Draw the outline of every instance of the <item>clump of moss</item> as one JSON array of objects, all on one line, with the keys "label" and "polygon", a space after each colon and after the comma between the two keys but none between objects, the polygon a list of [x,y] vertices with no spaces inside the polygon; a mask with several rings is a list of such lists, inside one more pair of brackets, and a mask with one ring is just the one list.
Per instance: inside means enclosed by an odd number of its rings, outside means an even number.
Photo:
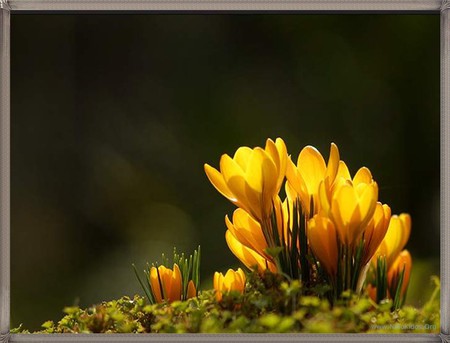
[{"label": "clump of moss", "polygon": [[[340,300],[332,305],[324,295],[327,289],[305,290],[298,280],[288,282],[274,274],[268,274],[261,278],[255,272],[249,276],[244,294],[231,292],[224,295],[221,302],[217,302],[213,290],[202,291],[197,297],[182,301],[149,305],[143,297],[137,295],[133,298],[125,297],[95,305],[85,309],[77,307],[64,308],[65,316],[57,323],[50,321],[43,323],[41,333],[219,333],[362,333],[417,332],[439,333],[439,278],[433,278],[435,290],[429,301],[421,308],[409,306],[393,311],[391,299],[376,305],[366,294],[358,296],[349,292],[343,294]],[[19,327],[12,332],[28,333],[23,328]]]}]

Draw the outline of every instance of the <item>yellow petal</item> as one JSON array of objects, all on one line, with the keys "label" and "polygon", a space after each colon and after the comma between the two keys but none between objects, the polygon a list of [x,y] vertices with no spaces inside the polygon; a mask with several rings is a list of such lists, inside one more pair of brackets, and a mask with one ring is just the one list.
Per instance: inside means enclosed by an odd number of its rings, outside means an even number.
[{"label": "yellow petal", "polygon": [[172,281],[171,290],[173,298],[173,301],[177,300],[181,300],[182,294],[182,277],[181,272],[177,264],[174,264],[174,271]]},{"label": "yellow petal", "polygon": [[150,281],[151,289],[153,296],[154,296],[157,303],[161,303],[163,299],[161,292],[161,286],[159,281],[158,274],[156,267],[151,267],[150,272]]},{"label": "yellow petal", "polygon": [[336,179],[341,177],[347,180],[351,180],[351,176],[347,166],[344,161],[341,160],[339,163],[338,171],[336,177]]},{"label": "yellow petal", "polygon": [[405,225],[410,219],[410,217],[393,215],[390,219],[389,226],[385,236],[376,254],[378,256],[386,256],[387,260],[388,267],[391,266],[394,261],[406,243],[409,232]]},{"label": "yellow petal", "polygon": [[336,231],[332,221],[325,217],[319,216],[316,214],[313,218],[308,221],[308,237],[310,246],[314,254],[332,279],[336,278],[337,268],[337,258],[338,260],[337,246]]},{"label": "yellow petal", "polygon": [[239,267],[236,273],[237,273],[238,278],[240,278],[240,283],[241,285],[240,290],[243,292],[245,288],[246,277],[244,271],[240,268]]},{"label": "yellow petal", "polygon": [[240,228],[237,228],[234,224],[234,223],[229,220],[228,215],[226,215],[225,218],[225,222],[227,227],[232,233],[236,238],[238,240],[244,245],[248,247],[252,247],[251,242],[248,241],[245,235]]},{"label": "yellow petal", "polygon": [[403,213],[399,215],[399,218],[402,224],[402,233],[401,242],[400,244],[401,248],[399,249],[403,249],[408,241],[410,236],[411,226],[411,218],[409,214]]},{"label": "yellow petal", "polygon": [[376,205],[378,197],[378,188],[377,183],[373,182],[369,185],[367,185],[361,196],[359,200],[359,209],[360,207],[362,225],[365,226],[372,217],[375,210]]},{"label": "yellow petal", "polygon": [[338,148],[335,143],[331,143],[330,152],[329,158],[327,166],[326,174],[325,178],[327,178],[330,180],[329,183],[330,187],[336,176],[338,172],[340,157]]},{"label": "yellow petal", "polygon": [[224,290],[228,291],[232,290],[234,285],[235,279],[235,274],[234,270],[230,269],[229,268],[225,275],[223,280]]},{"label": "yellow petal", "polygon": [[245,172],[247,168],[250,157],[252,153],[252,149],[248,147],[242,147],[238,148],[234,155],[233,159],[241,168],[243,172]]},{"label": "yellow petal", "polygon": [[[264,152],[261,148],[255,148],[252,152],[249,162],[248,167],[245,174],[245,178],[250,187],[256,192],[262,193],[264,184],[264,177],[263,179],[264,171],[263,164],[266,159],[268,159]],[[273,175],[276,175],[275,168],[272,161],[272,165]]]},{"label": "yellow petal", "polygon": [[299,155],[297,163],[297,167],[304,180],[309,193],[310,194],[317,193],[319,184],[323,179],[325,175],[326,171],[326,167],[325,162],[322,156],[319,151],[315,148],[311,146],[307,146],[303,148]]},{"label": "yellow petal", "polygon": [[363,266],[372,258],[379,247],[385,236],[387,231],[391,215],[389,206],[385,204],[383,205],[378,202],[376,206],[375,211],[373,217],[367,226],[364,235],[364,247]]},{"label": "yellow petal", "polygon": [[196,289],[193,281],[191,279],[188,284],[187,293],[187,299],[189,299],[195,297],[197,293],[196,294]]},{"label": "yellow petal", "polygon": [[330,211],[331,193],[327,187],[324,180],[319,185],[319,190],[318,195],[320,203],[320,207],[322,211],[327,215]]},{"label": "yellow petal", "polygon": [[278,151],[278,155],[280,160],[279,175],[277,183],[277,189],[280,189],[283,181],[285,177],[286,172],[287,158],[288,160],[287,149],[285,143],[281,138],[277,138],[275,142],[276,147]]},{"label": "yellow petal", "polygon": [[228,184],[230,179],[238,176],[242,178],[243,179],[245,179],[245,174],[241,167],[229,156],[225,154],[221,156],[220,163],[220,170],[226,183]]},{"label": "yellow petal", "polygon": [[357,185],[361,183],[370,184],[372,181],[372,177],[371,173],[369,169],[365,167],[363,167],[358,170],[353,179],[354,186],[355,185]]},{"label": "yellow petal", "polygon": [[306,191],[306,190],[303,186],[303,181],[300,175],[296,166],[289,157],[286,164],[286,177],[289,183],[294,190],[298,193]]},{"label": "yellow petal", "polygon": [[223,274],[218,272],[215,272],[213,282],[213,286],[216,292],[215,294],[216,296],[217,301],[219,301],[220,302],[222,298],[223,278]]},{"label": "yellow petal", "polygon": [[272,272],[276,272],[276,267],[272,262],[268,261],[252,249],[248,248],[241,244],[231,232],[227,230],[225,235],[227,244],[232,252],[247,268],[252,269],[256,266],[259,272],[266,270],[266,263]]},{"label": "yellow petal", "polygon": [[222,273],[216,272],[214,274],[213,281],[213,285],[214,289],[219,291],[221,290],[222,280],[223,276]]},{"label": "yellow petal", "polygon": [[293,189],[292,185],[288,182],[286,182],[285,185],[285,191],[287,198],[291,202],[295,200],[297,196],[297,194],[295,190]]},{"label": "yellow petal", "polygon": [[[388,281],[389,289],[396,290],[399,280],[400,274],[404,269],[404,274],[401,292],[402,296],[406,293],[409,283],[410,276],[412,265],[412,259],[410,254],[408,250],[403,250],[398,256],[395,260],[393,264],[390,268],[388,272]],[[391,293],[391,297],[395,296]]]},{"label": "yellow petal", "polygon": [[263,233],[260,224],[254,219],[246,212],[239,208],[234,211],[233,216],[233,225],[234,230],[230,229],[230,225],[227,224],[228,229],[233,232],[237,239],[241,241],[246,246],[255,250],[262,255],[264,255],[264,250],[268,247]]},{"label": "yellow petal", "polygon": [[248,166],[246,173],[245,178],[249,187],[246,188],[246,195],[252,206],[255,212],[261,211],[261,217],[257,219],[264,219],[270,216],[272,204],[272,200],[275,195],[278,194],[277,183],[278,176],[275,164],[269,156],[265,152],[265,151],[259,148],[255,148]]},{"label": "yellow petal", "polygon": [[275,165],[277,171],[280,170],[281,163],[279,153],[276,144],[271,139],[267,139],[266,143],[265,150],[267,154],[272,160]]},{"label": "yellow petal", "polygon": [[344,226],[349,224],[358,206],[358,200],[354,189],[351,185],[343,184],[336,192],[333,196],[332,202],[331,211],[333,218],[337,220],[337,222]]},{"label": "yellow petal", "polygon": [[241,208],[243,208],[254,215],[254,208],[256,204],[251,205],[250,201],[257,202],[257,199],[248,200],[246,190],[247,186],[245,176],[245,174],[240,166],[232,159],[228,155],[224,154],[221,158],[220,163],[220,169],[222,173],[224,180],[232,194],[233,194],[239,203]]},{"label": "yellow petal", "polygon": [[285,183],[290,185],[285,187],[291,187],[300,198],[304,210],[309,216],[310,208],[310,199],[307,187],[304,180],[299,171],[295,165],[289,157],[286,166],[286,177],[288,181]]},{"label": "yellow petal", "polygon": [[226,183],[224,179],[222,174],[219,171],[205,163],[204,168],[205,172],[208,178],[211,183],[221,194],[234,203],[238,204],[238,202],[234,195],[229,188]]}]

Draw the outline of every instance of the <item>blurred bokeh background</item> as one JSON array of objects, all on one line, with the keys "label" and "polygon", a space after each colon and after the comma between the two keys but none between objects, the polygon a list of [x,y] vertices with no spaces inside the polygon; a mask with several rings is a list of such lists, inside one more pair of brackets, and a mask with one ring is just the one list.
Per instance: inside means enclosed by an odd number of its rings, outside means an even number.
[{"label": "blurred bokeh background", "polygon": [[408,303],[419,305],[427,300],[431,275],[439,273],[439,135],[439,15],[229,15],[46,15],[12,14],[11,82],[12,144],[11,320],[13,328],[23,322],[24,327],[36,331],[45,320],[59,320],[64,306],[76,304],[87,306],[101,301],[142,292],[130,267],[133,262],[142,270],[146,262],[158,261],[162,252],[171,253],[173,246],[188,253],[201,244],[203,287],[210,287],[213,272],[240,265],[226,246],[224,217],[235,209],[209,183],[202,168],[205,162],[217,167],[221,153],[233,153],[240,146],[262,146],[267,138],[283,137],[295,159],[303,145],[315,145],[327,160],[330,142],[336,142],[352,173],[362,165],[369,167],[380,186],[380,199],[391,206],[393,213],[410,212],[414,222],[408,248],[413,254],[414,263]]}]

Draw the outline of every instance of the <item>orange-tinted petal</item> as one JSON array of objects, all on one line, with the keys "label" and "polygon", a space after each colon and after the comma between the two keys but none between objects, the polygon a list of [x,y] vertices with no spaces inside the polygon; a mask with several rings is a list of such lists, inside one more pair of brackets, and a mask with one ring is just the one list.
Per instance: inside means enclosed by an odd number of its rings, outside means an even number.
[{"label": "orange-tinted petal", "polygon": [[274,264],[270,261],[263,257],[253,250],[245,246],[237,240],[235,236],[230,232],[232,231],[227,230],[225,235],[227,243],[229,247],[232,252],[247,268],[252,269],[256,266],[259,272],[266,270],[266,264],[272,272],[276,272],[276,268]]},{"label": "orange-tinted petal", "polygon": [[195,297],[197,294],[195,286],[193,280],[190,280],[188,284],[187,293],[187,299]]}]

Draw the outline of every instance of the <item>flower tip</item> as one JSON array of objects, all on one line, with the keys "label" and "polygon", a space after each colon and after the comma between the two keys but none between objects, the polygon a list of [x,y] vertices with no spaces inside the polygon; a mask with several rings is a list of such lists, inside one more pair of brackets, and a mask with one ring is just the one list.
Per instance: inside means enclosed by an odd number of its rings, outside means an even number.
[{"label": "flower tip", "polygon": [[187,294],[187,298],[189,299],[195,297],[197,293],[196,288],[194,284],[193,280],[190,280],[188,284]]}]

